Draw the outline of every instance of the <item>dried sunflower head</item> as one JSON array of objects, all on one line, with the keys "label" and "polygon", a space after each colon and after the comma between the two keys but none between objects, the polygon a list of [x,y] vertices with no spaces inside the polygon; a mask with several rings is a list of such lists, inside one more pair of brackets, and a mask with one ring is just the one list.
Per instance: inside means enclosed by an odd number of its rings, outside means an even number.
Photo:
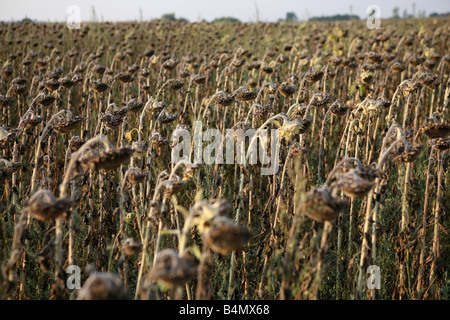
[{"label": "dried sunflower head", "polygon": [[152,144],[153,148],[158,149],[163,148],[169,145],[169,141],[167,139],[163,139],[162,135],[159,132],[155,131],[152,135],[151,140],[150,138],[151,146]]},{"label": "dried sunflower head", "polygon": [[183,170],[182,180],[185,181],[186,181],[192,178],[195,174],[197,172],[202,168],[202,165],[200,164],[189,164],[187,165],[186,166],[184,172]]},{"label": "dried sunflower head", "polygon": [[105,127],[111,130],[118,128],[123,121],[123,119],[114,115],[110,113],[105,113],[107,114],[100,114],[100,118]]},{"label": "dried sunflower head", "polygon": [[169,177],[169,180],[165,180],[162,182],[164,186],[165,194],[167,198],[171,197],[171,196],[176,194],[182,190],[185,185],[185,181],[182,180],[178,175],[174,174]]},{"label": "dried sunflower head", "polygon": [[109,113],[115,117],[113,118],[122,119],[127,115],[127,114],[129,110],[126,106],[128,104],[124,103],[121,103],[121,108],[118,107],[115,103],[111,103],[104,112],[107,114]]},{"label": "dried sunflower head", "polygon": [[83,118],[79,116],[72,116],[71,114],[65,119],[61,119],[55,122],[53,126],[53,130],[58,133],[66,133],[76,128],[82,124]]},{"label": "dried sunflower head", "polygon": [[299,142],[295,142],[291,144],[289,148],[289,153],[296,156],[301,154],[301,153],[306,151],[306,149],[305,148],[301,146]]},{"label": "dried sunflower head", "polygon": [[415,143],[411,144],[409,142],[405,142],[396,147],[393,153],[394,153],[394,161],[398,161],[406,163],[414,161],[420,153],[422,149],[421,145]]},{"label": "dried sunflower head", "polygon": [[129,101],[128,102],[126,105],[127,110],[133,112],[138,112],[142,110],[144,106],[144,103],[138,99],[134,98]]},{"label": "dried sunflower head", "polygon": [[262,72],[265,74],[270,74],[274,72],[272,71],[274,71],[272,67],[268,66],[265,66],[262,68]]},{"label": "dried sunflower head", "polygon": [[108,84],[103,82],[100,80],[95,80],[92,85],[92,89],[98,93],[100,93],[104,92],[109,88]]},{"label": "dried sunflower head", "polygon": [[337,116],[342,116],[346,114],[349,109],[349,108],[347,105],[343,104],[338,100],[337,100],[331,104],[330,108],[330,112]]},{"label": "dried sunflower head", "polygon": [[143,287],[147,287],[151,281],[158,281],[169,287],[169,288],[180,287],[195,277],[197,273],[197,266],[191,257],[187,255],[179,256],[175,250],[171,249],[165,249],[160,251],[155,258],[155,263],[150,274],[146,280],[147,284]]},{"label": "dried sunflower head", "polygon": [[210,220],[217,216],[227,216],[230,212],[231,208],[227,201],[220,199],[210,199],[208,200],[202,200],[195,203],[192,209],[194,212],[194,216],[198,218],[198,224],[200,232],[203,232],[208,225]]},{"label": "dried sunflower head", "polygon": [[83,286],[78,293],[77,300],[126,300],[131,299],[125,291],[123,281],[117,276],[113,274],[105,272],[95,272],[87,279]]},{"label": "dried sunflower head", "polygon": [[18,162],[11,162],[5,159],[0,158],[0,183],[4,183],[5,180],[9,180],[14,172],[18,171],[22,166],[22,163]]},{"label": "dried sunflower head", "polygon": [[171,59],[166,60],[161,66],[162,69],[168,72],[172,71],[178,64],[178,61],[175,60],[170,58]]},{"label": "dried sunflower head", "polygon": [[206,79],[208,79],[204,76],[199,75],[201,74],[194,74],[196,75],[192,75],[191,78],[192,83],[196,84],[197,85],[202,85],[206,83]]},{"label": "dried sunflower head", "polygon": [[367,165],[363,164],[358,173],[361,177],[362,178],[369,181],[373,181],[377,178],[382,178],[383,176],[383,172],[379,169],[377,168],[377,164],[375,163],[371,163],[373,164]]},{"label": "dried sunflower head", "polygon": [[376,101],[377,104],[383,109],[389,108],[391,104],[392,103],[384,98],[386,97],[380,96],[379,96]]},{"label": "dried sunflower head", "polygon": [[336,219],[339,215],[346,204],[343,200],[337,199],[333,197],[328,189],[320,188],[313,188],[306,194],[306,198],[301,204],[300,209],[304,214],[313,219],[320,222],[328,221],[332,221]]},{"label": "dried sunflower head", "polygon": [[133,149],[126,147],[122,147],[118,148],[113,148],[99,152],[94,152],[93,149],[89,149],[84,155],[80,157],[79,161],[81,162],[82,167],[86,170],[90,169],[93,170],[98,170],[102,169],[107,170],[111,170],[115,169],[119,167],[130,158],[134,151]]},{"label": "dried sunflower head", "polygon": [[103,75],[106,69],[106,67],[98,64],[96,64],[92,69],[93,72],[99,76]]},{"label": "dried sunflower head", "polygon": [[184,80],[173,79],[169,79],[166,83],[166,87],[167,85],[170,89],[177,90],[181,89],[184,85]]},{"label": "dried sunflower head", "polygon": [[85,142],[86,141],[82,139],[78,136],[72,136],[72,137],[69,142],[69,147],[72,151],[76,151],[80,149],[81,147]]},{"label": "dried sunflower head", "polygon": [[145,181],[146,175],[145,173],[141,173],[138,168],[135,168],[133,167],[128,169],[128,181],[129,181],[134,185],[141,183]]},{"label": "dried sunflower head", "polygon": [[0,126],[0,151],[1,149],[5,149],[9,146],[14,144],[18,139],[17,135],[17,131],[13,130],[10,130],[8,131],[4,128]]},{"label": "dried sunflower head", "polygon": [[430,89],[435,89],[439,84],[438,76],[430,73],[418,73],[413,76],[413,80],[415,83],[419,83],[424,86]]},{"label": "dried sunflower head", "polygon": [[169,112],[167,109],[164,109],[158,116],[156,121],[162,123],[169,123],[177,119],[178,117],[178,115],[174,113]]},{"label": "dried sunflower head", "polygon": [[303,128],[303,122],[301,117],[299,116],[293,116],[289,118],[284,118],[283,123],[283,125],[278,129],[279,135],[280,137],[286,139],[288,142],[295,134],[300,134]]},{"label": "dried sunflower head", "polygon": [[276,58],[276,62],[279,64],[284,64],[288,62],[289,61],[289,57],[284,55],[280,55]]},{"label": "dried sunflower head", "polygon": [[43,221],[48,220],[55,219],[66,213],[70,214],[73,203],[73,200],[69,198],[55,198],[51,192],[45,189],[41,189],[36,192],[26,204],[24,209],[34,218]]},{"label": "dried sunflower head", "polygon": [[306,81],[310,83],[314,83],[320,80],[323,76],[324,72],[320,70],[316,70],[315,68],[311,67],[305,74],[304,76]]},{"label": "dried sunflower head", "polygon": [[227,106],[231,105],[234,101],[234,96],[230,95],[223,91],[219,91],[212,97],[212,101],[217,103],[222,106]]},{"label": "dried sunflower head", "polygon": [[22,125],[29,129],[33,129],[34,128],[44,120],[44,118],[40,116],[37,116],[34,110],[33,109],[29,109],[24,115],[21,119],[20,121]]},{"label": "dried sunflower head", "polygon": [[440,151],[444,151],[450,148],[450,136],[443,138],[439,138],[432,140],[432,143],[433,147]]},{"label": "dried sunflower head", "polygon": [[203,237],[206,244],[214,251],[222,255],[225,255],[233,251],[240,250],[246,246],[252,235],[251,231],[246,227],[237,225],[232,219],[224,216],[214,216],[212,220],[209,221],[209,225],[203,230]]},{"label": "dried sunflower head", "polygon": [[268,115],[269,107],[267,106],[263,106],[259,104],[254,104],[252,107],[253,111],[253,114],[256,118],[260,119],[264,119]]},{"label": "dried sunflower head", "polygon": [[10,65],[6,65],[2,68],[1,72],[2,76],[6,78],[10,77],[13,73],[13,69]]},{"label": "dried sunflower head", "polygon": [[234,91],[232,95],[233,96],[235,96],[238,100],[245,101],[249,101],[254,100],[257,96],[258,93],[254,91],[250,91],[246,86],[243,86]]},{"label": "dried sunflower head", "polygon": [[125,255],[130,256],[138,254],[142,249],[142,244],[132,238],[128,238],[122,242],[122,251]]},{"label": "dried sunflower head", "polygon": [[54,78],[52,78],[44,82],[44,85],[48,90],[53,91],[57,90],[60,86],[60,84],[58,80]]},{"label": "dried sunflower head", "polygon": [[252,234],[250,230],[246,227],[237,225],[233,220],[227,217],[230,211],[230,207],[227,201],[223,200],[212,199],[208,200],[203,200],[196,202],[192,209],[198,229],[207,245],[211,247],[212,250],[222,255],[225,255],[232,251],[239,250],[243,248],[246,245]]},{"label": "dried sunflower head", "polygon": [[132,74],[128,73],[121,72],[117,74],[116,77],[121,83],[129,83],[133,81]]},{"label": "dried sunflower head", "polygon": [[51,105],[56,99],[55,96],[51,95],[46,95],[45,93],[41,93],[35,98],[35,102],[42,106],[43,107],[47,107]]},{"label": "dried sunflower head", "polygon": [[287,82],[282,82],[284,83],[281,83],[278,89],[278,90],[284,97],[288,97],[292,96],[295,92],[295,87],[291,85]]},{"label": "dried sunflower head", "polygon": [[439,123],[436,118],[432,117],[433,118],[427,118],[427,119],[423,124],[421,130],[421,132],[431,139],[442,138],[448,136],[450,132],[450,125],[449,125],[445,123]]},{"label": "dried sunflower head", "polygon": [[363,197],[368,194],[368,193],[374,186],[376,182],[362,178],[360,173],[361,173],[359,169],[353,169],[339,176],[338,180],[336,182],[336,187],[344,193],[347,197],[354,198]]},{"label": "dried sunflower head", "polygon": [[5,108],[9,107],[12,104],[13,100],[12,98],[8,96],[0,95],[0,107]]},{"label": "dried sunflower head", "polygon": [[314,94],[310,102],[312,106],[320,107],[324,107],[333,100],[333,98],[330,94],[326,93],[317,93],[319,94]]},{"label": "dried sunflower head", "polygon": [[279,83],[275,81],[270,81],[272,82],[265,82],[263,83],[264,87],[264,92],[268,94],[275,94],[277,92],[280,85]]},{"label": "dried sunflower head", "polygon": [[72,79],[67,76],[59,80],[60,84],[63,88],[70,89],[77,83]]}]

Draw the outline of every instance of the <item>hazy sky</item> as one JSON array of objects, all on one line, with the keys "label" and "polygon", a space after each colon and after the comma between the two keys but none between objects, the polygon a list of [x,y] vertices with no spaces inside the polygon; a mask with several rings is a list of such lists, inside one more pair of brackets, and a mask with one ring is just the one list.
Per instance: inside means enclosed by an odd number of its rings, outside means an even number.
[{"label": "hazy sky", "polygon": [[66,9],[71,5],[76,5],[80,7],[82,21],[89,21],[92,17],[92,7],[94,7],[98,18],[107,21],[132,20],[139,20],[141,8],[143,19],[147,20],[160,17],[163,13],[175,13],[177,17],[184,17],[191,21],[198,21],[202,19],[211,20],[217,17],[232,16],[244,21],[256,21],[256,13],[258,9],[259,21],[276,21],[280,18],[284,18],[287,11],[295,12],[299,19],[304,19],[308,16],[316,16],[351,13],[356,14],[363,18],[367,17],[366,9],[371,5],[380,6],[382,18],[392,17],[392,11],[395,6],[399,7],[401,16],[405,8],[410,15],[412,11],[412,2],[416,3],[416,14],[421,10],[425,10],[427,15],[433,12],[441,13],[450,11],[450,0],[367,0],[271,0],[135,0],[12,0],[0,0],[0,21],[20,20],[25,17],[43,21],[66,21]]}]

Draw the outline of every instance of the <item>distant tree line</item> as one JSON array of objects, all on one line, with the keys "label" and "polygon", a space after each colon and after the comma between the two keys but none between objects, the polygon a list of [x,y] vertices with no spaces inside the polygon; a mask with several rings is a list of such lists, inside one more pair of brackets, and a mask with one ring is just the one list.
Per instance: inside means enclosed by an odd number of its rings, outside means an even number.
[{"label": "distant tree line", "polygon": [[176,21],[185,22],[189,22],[188,20],[182,17],[178,18],[177,19],[174,13],[166,13],[168,14],[163,14],[160,19],[162,21]]},{"label": "distant tree line", "polygon": [[222,21],[229,22],[240,22],[240,20],[236,18],[232,17],[219,17],[221,18],[216,18],[211,22],[224,22]]},{"label": "distant tree line", "polygon": [[338,14],[339,15],[325,16],[317,17],[313,17],[308,20],[313,21],[337,21],[356,20],[360,20],[360,18],[358,15],[354,15],[346,14],[342,15]]}]

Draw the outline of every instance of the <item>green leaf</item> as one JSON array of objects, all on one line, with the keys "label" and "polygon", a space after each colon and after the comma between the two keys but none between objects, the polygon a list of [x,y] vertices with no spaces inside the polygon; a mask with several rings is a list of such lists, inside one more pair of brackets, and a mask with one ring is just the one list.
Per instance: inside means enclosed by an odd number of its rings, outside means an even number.
[{"label": "green leaf", "polygon": [[360,88],[359,86],[360,90],[361,96],[364,96],[365,90],[365,86],[364,85],[360,85]]},{"label": "green leaf", "polygon": [[189,252],[190,251],[198,260],[201,260],[202,254],[199,246],[198,245],[194,245],[194,246],[187,248]]}]

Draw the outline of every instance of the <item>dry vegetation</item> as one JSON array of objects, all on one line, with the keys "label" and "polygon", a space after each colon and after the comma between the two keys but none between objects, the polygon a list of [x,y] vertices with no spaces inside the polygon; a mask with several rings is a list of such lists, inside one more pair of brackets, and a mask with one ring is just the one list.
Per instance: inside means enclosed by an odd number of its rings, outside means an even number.
[{"label": "dry vegetation", "polygon": [[[97,23],[82,25],[81,30],[68,30],[64,24],[0,23],[0,183],[0,298],[5,299],[446,299],[450,298],[449,205],[449,175],[450,21],[447,17],[421,20],[383,20],[381,30],[367,30],[364,21],[341,23],[267,24],[223,23]],[[193,122],[201,118],[204,128],[280,128],[280,171],[274,175],[262,176],[260,165],[195,165],[171,162],[172,133],[176,130],[193,130]],[[66,287],[67,267],[74,264],[82,268],[82,290],[70,290]],[[368,265],[380,266],[381,288],[373,291],[366,287]]]}]

